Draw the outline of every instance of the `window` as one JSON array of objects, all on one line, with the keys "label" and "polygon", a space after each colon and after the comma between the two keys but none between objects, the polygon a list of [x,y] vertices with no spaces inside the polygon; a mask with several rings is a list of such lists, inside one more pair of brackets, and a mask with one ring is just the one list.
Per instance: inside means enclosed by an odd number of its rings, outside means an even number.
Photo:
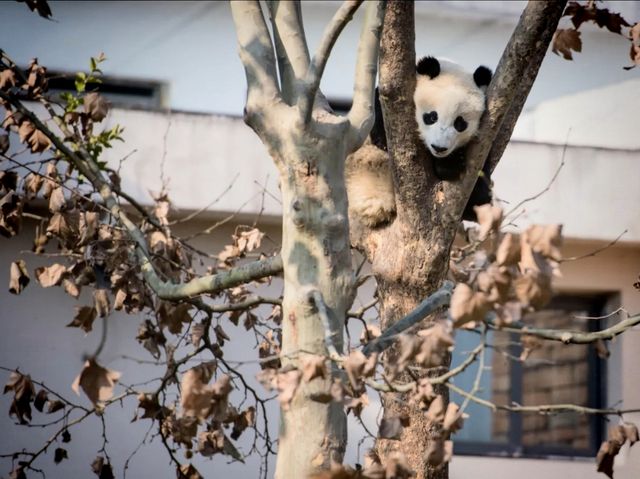
[{"label": "window", "polygon": [[[164,83],[155,81],[120,78],[105,76],[101,76],[102,83],[94,85],[98,90],[113,106],[123,106],[150,109],[157,109],[163,107],[163,101]],[[48,71],[48,80],[49,92],[52,96],[64,92],[75,92],[75,74],[52,72]]]},{"label": "window", "polygon": [[[531,405],[569,403],[599,408],[605,405],[605,386],[604,366],[591,345],[567,345],[547,340],[524,361],[519,360],[522,353],[520,335],[496,331],[491,331],[487,343],[493,346],[485,350],[485,371],[481,377],[480,386],[477,396],[497,404],[512,404]],[[532,457],[554,455],[581,456],[594,456],[602,439],[603,418],[575,413],[544,415],[536,413],[512,413],[505,411],[493,412],[484,406],[471,402],[465,410],[470,416],[465,423],[465,427],[454,436],[454,452],[460,454],[504,455]],[[599,329],[599,320],[579,318],[600,315],[606,298],[573,296],[557,296],[544,310],[527,315],[522,321],[535,326],[586,331]],[[478,333],[461,331],[456,335],[456,350],[453,356],[453,366],[461,362],[479,341]],[[478,372],[477,362],[454,380],[455,384],[467,391],[471,391]],[[453,393],[452,400],[461,405],[465,398]]]}]

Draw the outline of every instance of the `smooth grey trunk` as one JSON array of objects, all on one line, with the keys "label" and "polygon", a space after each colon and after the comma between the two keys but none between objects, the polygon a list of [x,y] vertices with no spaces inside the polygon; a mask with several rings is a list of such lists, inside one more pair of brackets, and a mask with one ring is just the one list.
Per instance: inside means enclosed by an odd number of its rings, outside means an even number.
[{"label": "smooth grey trunk", "polygon": [[[284,276],[282,335],[282,366],[298,366],[301,358],[310,353],[328,356],[324,337],[331,335],[333,346],[342,351],[345,316],[354,296],[354,273],[352,269],[344,171],[346,156],[361,146],[373,123],[373,96],[378,57],[379,40],[384,10],[384,2],[368,2],[358,51],[352,108],[347,116],[333,115],[319,89],[324,68],[336,39],[362,2],[348,0],[337,11],[325,31],[316,54],[311,59],[306,43],[299,2],[272,1],[267,3],[274,39],[272,43],[259,1],[231,2],[231,7],[248,86],[244,120],[260,137],[279,170],[283,207],[283,241],[281,253]],[[312,400],[310,395],[318,391],[328,392],[333,379],[340,373],[333,366],[329,377],[301,384],[292,402],[281,415],[277,463],[275,477],[279,479],[305,478],[315,472],[329,469],[333,462],[342,463],[347,439],[346,418],[343,405],[332,402],[324,404]],[[323,325],[319,310],[328,315],[329,331]]]},{"label": "smooth grey trunk", "polygon": [[[293,130],[291,134],[295,148],[289,148],[290,153],[281,170],[281,186],[283,201],[283,237],[282,252],[285,282],[282,326],[283,330],[282,353],[284,357],[303,351],[327,355],[324,341],[325,331],[311,296],[312,291],[319,291],[328,309],[334,341],[337,348],[342,348],[344,316],[350,304],[354,278],[348,236],[347,202],[343,178],[345,144],[332,138],[319,138],[309,131]],[[342,405],[334,402],[323,404],[309,399],[309,394],[329,390],[331,378],[302,384],[288,411],[282,410],[276,478],[304,477],[307,470],[329,467],[332,461],[341,463],[346,445],[346,419]],[[297,358],[283,361],[296,364]]]}]

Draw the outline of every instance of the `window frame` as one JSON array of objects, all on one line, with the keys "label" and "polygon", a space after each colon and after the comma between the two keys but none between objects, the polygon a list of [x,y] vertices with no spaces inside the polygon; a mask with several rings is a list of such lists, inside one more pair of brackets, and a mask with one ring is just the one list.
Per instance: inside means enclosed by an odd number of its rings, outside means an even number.
[{"label": "window frame", "polygon": [[[597,452],[605,432],[605,417],[598,415],[589,415],[590,445],[587,449],[559,446],[526,446],[522,445],[523,425],[523,413],[510,412],[508,438],[506,442],[490,441],[472,441],[453,438],[454,454],[463,455],[528,458],[533,459],[556,457],[567,459],[593,458]],[[588,406],[596,408],[604,408],[607,400],[607,378],[606,361],[598,357],[594,347],[590,347],[587,356],[588,378],[587,384]],[[563,309],[568,310],[585,309],[591,317],[600,317],[610,295],[600,294],[581,294],[559,293],[544,309]],[[512,386],[510,392],[510,401],[522,404],[523,386],[522,366],[521,362],[511,361],[510,366],[509,379]],[[509,353],[517,358],[523,349],[518,343],[520,335],[512,332],[511,337],[512,343],[509,347]],[[587,321],[589,332],[599,330],[603,321],[599,319]]]}]

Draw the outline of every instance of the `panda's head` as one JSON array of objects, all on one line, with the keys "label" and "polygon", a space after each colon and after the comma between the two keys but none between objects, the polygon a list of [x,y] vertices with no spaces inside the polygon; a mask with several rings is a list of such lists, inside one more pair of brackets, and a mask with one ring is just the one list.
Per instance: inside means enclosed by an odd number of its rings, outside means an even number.
[{"label": "panda's head", "polygon": [[491,80],[492,71],[482,65],[472,74],[464,70],[458,65],[448,60],[425,57],[416,64],[417,80],[414,98],[419,132],[428,149],[435,157],[442,158],[448,156],[457,149],[467,144],[477,131],[480,118],[485,109],[486,88]]}]

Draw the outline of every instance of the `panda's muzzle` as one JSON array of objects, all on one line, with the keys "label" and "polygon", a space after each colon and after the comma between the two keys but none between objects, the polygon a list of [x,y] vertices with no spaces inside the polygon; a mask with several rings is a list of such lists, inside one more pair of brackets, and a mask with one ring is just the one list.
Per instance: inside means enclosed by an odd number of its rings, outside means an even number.
[{"label": "panda's muzzle", "polygon": [[432,144],[430,145],[433,150],[438,153],[442,153],[448,150],[448,148],[435,145],[436,144]]}]

